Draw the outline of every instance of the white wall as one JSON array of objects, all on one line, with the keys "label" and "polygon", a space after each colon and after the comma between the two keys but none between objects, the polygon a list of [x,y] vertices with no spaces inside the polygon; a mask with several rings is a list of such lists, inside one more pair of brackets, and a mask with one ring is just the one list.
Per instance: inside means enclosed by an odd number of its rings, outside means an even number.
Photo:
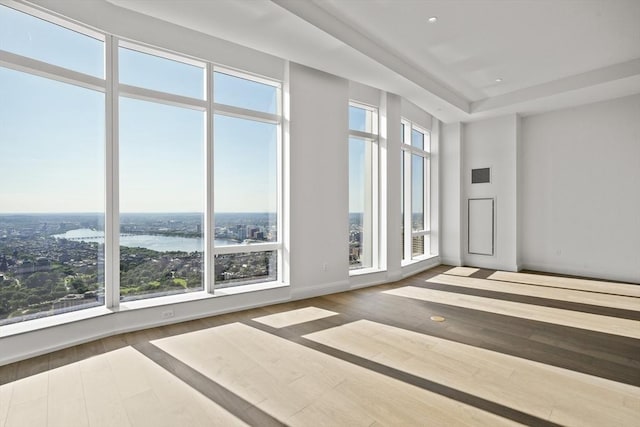
[{"label": "white wall", "polygon": [[291,202],[290,211],[290,275],[294,296],[309,296],[317,293],[320,286],[324,290],[340,290],[348,287],[348,118],[349,86],[347,80],[299,65],[291,64],[290,71],[291,109],[290,138],[291,142],[290,151],[291,166],[290,195]]},{"label": "white wall", "polygon": [[442,208],[441,213],[441,259],[444,264],[455,265],[462,265],[463,261],[462,250],[462,197],[461,190],[462,132],[462,124],[458,122],[443,125],[440,132],[441,172],[441,195],[440,199]]},{"label": "white wall", "polygon": [[522,260],[524,267],[538,270],[628,281],[640,283],[640,94],[630,97],[537,115],[524,118],[522,126]]},{"label": "white wall", "polygon": [[[463,246],[462,251],[464,264],[479,267],[518,271],[517,258],[517,178],[518,134],[518,118],[515,114],[497,118],[465,124],[463,128],[462,149],[462,181],[461,185],[462,199],[462,236]],[[469,198],[495,198],[495,219],[494,252],[493,256],[468,254],[468,227],[467,204]],[[491,167],[491,183],[471,184],[471,169]]]},{"label": "white wall", "polygon": [[400,168],[401,160],[401,98],[393,94],[385,94],[385,109],[381,131],[385,130],[386,138],[382,139],[384,152],[380,159],[386,159],[386,188],[387,198],[386,213],[387,225],[386,229],[387,243],[387,272],[389,280],[398,280],[402,278],[401,264],[402,256],[402,246],[400,230],[403,219],[401,215],[401,199],[400,190],[402,185]]}]

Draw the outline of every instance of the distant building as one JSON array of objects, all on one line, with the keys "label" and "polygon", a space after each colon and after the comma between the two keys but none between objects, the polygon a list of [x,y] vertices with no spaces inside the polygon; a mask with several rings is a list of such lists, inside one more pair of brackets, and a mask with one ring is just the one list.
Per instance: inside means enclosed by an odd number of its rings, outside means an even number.
[{"label": "distant building", "polygon": [[247,230],[244,226],[240,225],[238,225],[237,228],[238,240],[243,241],[247,238]]}]

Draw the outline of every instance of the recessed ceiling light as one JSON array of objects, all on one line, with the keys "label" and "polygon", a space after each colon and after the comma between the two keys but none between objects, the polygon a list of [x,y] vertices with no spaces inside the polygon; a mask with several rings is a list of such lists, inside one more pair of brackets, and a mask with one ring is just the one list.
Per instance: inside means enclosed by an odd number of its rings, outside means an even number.
[{"label": "recessed ceiling light", "polygon": [[500,83],[504,80],[501,78],[496,78],[495,81],[496,83]]},{"label": "recessed ceiling light", "polygon": [[429,23],[433,23],[437,22],[438,18],[436,16],[432,16],[427,19],[427,20]]}]

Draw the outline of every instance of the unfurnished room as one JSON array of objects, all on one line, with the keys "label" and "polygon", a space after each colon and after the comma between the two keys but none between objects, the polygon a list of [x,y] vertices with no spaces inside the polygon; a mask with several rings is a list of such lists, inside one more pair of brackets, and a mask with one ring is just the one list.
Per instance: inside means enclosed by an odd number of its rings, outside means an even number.
[{"label": "unfurnished room", "polygon": [[640,0],[0,0],[0,427],[146,426],[549,426],[640,427]]}]

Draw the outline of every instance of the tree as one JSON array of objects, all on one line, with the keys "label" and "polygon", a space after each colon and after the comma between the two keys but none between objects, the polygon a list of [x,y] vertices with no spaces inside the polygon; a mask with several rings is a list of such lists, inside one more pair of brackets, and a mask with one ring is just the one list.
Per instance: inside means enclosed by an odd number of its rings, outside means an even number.
[{"label": "tree", "polygon": [[71,282],[71,286],[75,289],[76,293],[81,294],[83,294],[88,291],[88,288],[86,284],[82,278],[76,277]]},{"label": "tree", "polygon": [[56,273],[42,272],[39,272],[32,274],[24,280],[24,285],[29,288],[38,288],[45,289],[49,291],[54,287],[58,279],[58,275]]}]

